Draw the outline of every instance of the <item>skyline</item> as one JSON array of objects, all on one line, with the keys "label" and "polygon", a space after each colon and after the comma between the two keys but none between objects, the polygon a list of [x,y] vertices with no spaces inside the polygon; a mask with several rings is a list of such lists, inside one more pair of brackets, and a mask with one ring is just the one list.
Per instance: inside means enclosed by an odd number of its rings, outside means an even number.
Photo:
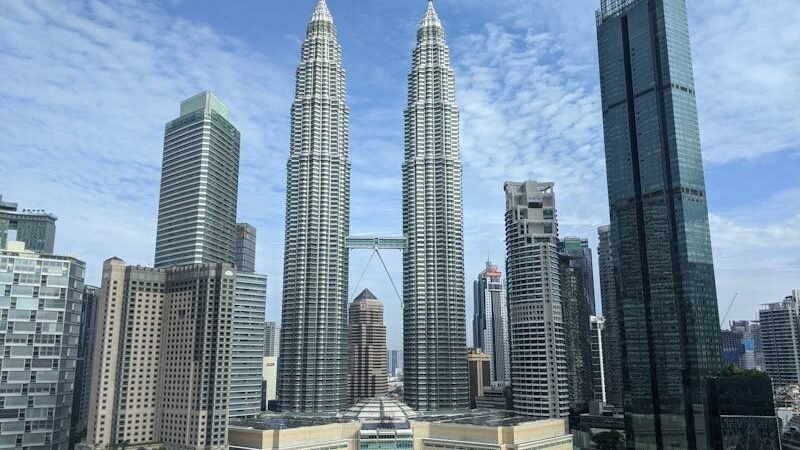
[{"label": "skyline", "polygon": [[[288,108],[291,103],[292,73],[300,45],[284,35],[285,48],[270,53],[240,35],[232,42],[221,17],[204,19],[214,27],[192,29],[198,18],[186,18],[178,25],[167,27],[162,38],[154,33],[166,14],[182,15],[181,6],[129,6],[136,17],[156,19],[140,31],[127,19],[103,13],[101,7],[89,15],[102,16],[101,23],[76,22],[69,10],[55,30],[36,29],[37,2],[13,2],[0,15],[0,36],[12,49],[0,54],[11,80],[0,87],[1,119],[0,147],[21,149],[0,155],[0,165],[13,168],[0,194],[24,208],[43,208],[59,217],[56,253],[68,253],[87,262],[87,284],[98,284],[102,261],[112,256],[152,265],[155,233],[163,123],[174,118],[175,103],[208,88],[230,107],[232,120],[242,131],[241,201],[237,220],[249,222],[259,229],[258,272],[269,274],[268,320],[279,318],[285,164],[289,153]],[[574,13],[583,41],[548,22],[530,31],[506,16],[529,6],[510,0],[492,12],[474,2],[439,1],[435,2],[448,32],[456,74],[456,97],[462,108],[462,154],[465,172],[466,279],[482,271],[488,249],[494,261],[504,261],[502,182],[534,178],[557,183],[561,236],[586,236],[596,250],[596,228],[608,222],[594,34],[583,36],[586,25],[594,32],[594,1],[543,10]],[[800,164],[797,126],[791,125],[791,102],[798,99],[798,87],[780,78],[792,76],[788,60],[767,74],[768,48],[734,71],[724,56],[754,30],[737,24],[741,34],[722,48],[727,10],[710,5],[689,5],[703,148],[707,175],[720,310],[725,311],[735,291],[741,293],[728,318],[755,318],[759,304],[777,301],[797,287],[788,283],[800,273],[800,262],[791,252],[800,248],[800,214],[790,206],[800,204],[800,182],[789,178]],[[376,2],[353,13],[344,2],[330,1],[342,44],[352,109],[353,204],[351,234],[397,234],[401,228],[400,175],[405,75],[422,2],[402,6]],[[152,64],[127,68],[142,78],[155,75],[158,86],[137,82],[122,71],[95,80],[86,70],[122,56],[120,48],[141,58],[151,52]],[[363,43],[375,29],[353,25],[378,8],[402,13],[380,13],[398,41],[388,44]],[[388,316],[400,310],[381,268],[374,264],[361,286],[350,286],[349,293],[367,287],[386,300]],[[315,1],[307,0],[275,15],[301,37]],[[64,28],[90,29],[97,43],[112,29],[114,50],[89,57],[97,48],[73,33],[75,51],[63,47],[70,36]],[[213,60],[227,61],[232,67],[205,65],[206,72],[178,73],[193,61],[192,46],[212,45]],[[799,15],[786,1],[766,12],[743,2],[739,12],[749,8],[787,24]],[[22,183],[42,170],[34,163],[53,163],[43,189],[30,193]],[[30,52],[36,40],[14,31],[23,24],[47,35],[53,48]],[[175,69],[152,47],[160,38],[168,50],[177,50]],[[740,114],[723,98],[736,90],[746,110]],[[361,272],[368,254],[352,253],[351,274]],[[395,281],[402,271],[399,254],[386,257]],[[53,84],[62,75],[76,91],[55,93]],[[390,348],[399,348],[400,328],[389,323]],[[763,141],[766,156],[747,155],[742,149]],[[560,106],[559,112],[533,111],[543,103]],[[778,26],[786,43],[799,32]],[[371,91],[388,93],[386,104],[377,104]],[[752,251],[771,252],[765,260],[751,258]],[[50,57],[54,70],[34,69]],[[377,190],[383,201],[379,210],[371,194]],[[87,179],[69,179],[66,174],[88,174]],[[750,180],[743,175],[755,167],[761,168]],[[390,50],[382,59],[363,56]],[[727,139],[723,133],[736,128],[741,132]],[[76,119],[94,121],[84,130]],[[759,71],[770,76],[760,79],[748,78]],[[361,66],[367,63],[378,65],[373,73]],[[57,5],[55,16],[72,6]],[[714,9],[721,18],[703,16]],[[141,40],[123,39],[131,32]],[[523,73],[531,63],[533,75]]]}]

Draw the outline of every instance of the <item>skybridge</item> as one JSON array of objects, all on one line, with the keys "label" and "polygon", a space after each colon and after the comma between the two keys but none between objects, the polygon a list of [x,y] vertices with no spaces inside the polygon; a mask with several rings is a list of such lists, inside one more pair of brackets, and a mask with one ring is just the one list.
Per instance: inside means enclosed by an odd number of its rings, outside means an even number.
[{"label": "skybridge", "polygon": [[403,252],[407,251],[407,239],[404,237],[391,236],[387,237],[375,236],[351,236],[346,238],[346,247],[350,250],[372,250],[372,253],[357,282],[354,286],[349,298],[353,298],[355,292],[359,287],[374,257],[377,255],[391,284],[400,303],[402,309],[403,305],[402,298],[394,282],[382,256],[379,250],[399,250]]}]

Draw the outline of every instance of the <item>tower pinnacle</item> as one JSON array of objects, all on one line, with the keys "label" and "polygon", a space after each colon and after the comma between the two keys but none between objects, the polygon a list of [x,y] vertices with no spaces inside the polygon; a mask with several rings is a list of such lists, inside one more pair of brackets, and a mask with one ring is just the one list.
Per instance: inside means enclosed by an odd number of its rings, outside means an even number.
[{"label": "tower pinnacle", "polygon": [[422,27],[432,26],[441,28],[442,24],[434,7],[433,0],[428,0],[428,6],[424,17],[420,25]]},{"label": "tower pinnacle", "polygon": [[333,23],[333,19],[327,5],[326,0],[319,0],[317,5],[312,15],[311,22],[324,21]]}]

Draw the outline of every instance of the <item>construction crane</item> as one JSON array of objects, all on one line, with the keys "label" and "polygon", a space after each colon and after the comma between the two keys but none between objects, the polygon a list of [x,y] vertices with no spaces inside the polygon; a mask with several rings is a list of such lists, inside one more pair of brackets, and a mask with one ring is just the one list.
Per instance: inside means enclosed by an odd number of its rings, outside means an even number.
[{"label": "construction crane", "polygon": [[738,291],[733,297],[723,317],[720,322],[720,327],[721,329],[730,312],[734,304],[736,299],[738,296]]}]

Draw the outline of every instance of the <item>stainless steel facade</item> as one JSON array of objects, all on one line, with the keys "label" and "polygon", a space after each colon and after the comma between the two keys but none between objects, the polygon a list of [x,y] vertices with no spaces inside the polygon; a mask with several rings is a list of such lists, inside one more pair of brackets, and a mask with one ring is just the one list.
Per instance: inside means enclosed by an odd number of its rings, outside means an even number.
[{"label": "stainless steel facade", "polygon": [[468,405],[466,350],[462,177],[462,168],[459,150],[459,113],[455,98],[455,80],[444,30],[431,1],[417,32],[417,43],[413,53],[412,67],[408,79],[408,103],[405,112],[405,157],[402,168],[403,180],[403,232],[408,241],[408,247],[403,257],[403,274],[404,400],[415,410],[429,410],[463,408]]},{"label": "stainless steel facade", "polygon": [[301,52],[301,60],[296,73],[296,91],[291,110],[291,148],[287,169],[287,191],[281,341],[278,384],[280,407],[283,411],[304,412],[340,411],[347,407],[347,358],[348,250],[346,246],[350,217],[349,109],[345,100],[345,74],[342,64],[342,54],[332,17],[324,0],[320,0],[311,18]]},{"label": "stainless steel facade", "polygon": [[209,263],[233,263],[236,231],[240,138],[240,132],[228,121],[228,108],[211,92],[203,92],[182,102],[180,117],[168,123],[165,128],[164,147],[155,256],[155,267]]}]

